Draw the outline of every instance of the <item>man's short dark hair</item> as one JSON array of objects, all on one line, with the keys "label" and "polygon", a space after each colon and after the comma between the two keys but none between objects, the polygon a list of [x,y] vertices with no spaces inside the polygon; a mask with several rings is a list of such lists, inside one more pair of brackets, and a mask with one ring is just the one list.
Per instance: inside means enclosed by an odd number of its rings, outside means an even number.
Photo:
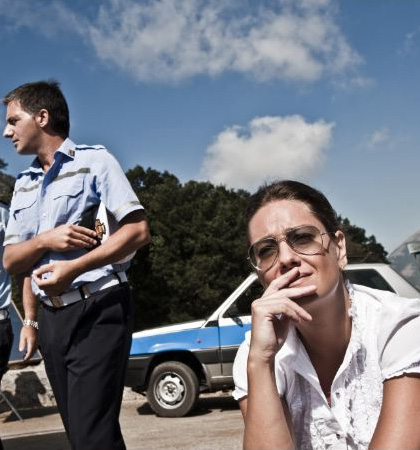
[{"label": "man's short dark hair", "polygon": [[64,139],[68,137],[70,128],[69,111],[67,103],[59,84],[56,80],[48,80],[29,83],[24,84],[12,90],[3,98],[3,102],[6,106],[13,101],[18,101],[23,109],[33,115],[37,114],[41,109],[45,109],[49,112],[51,129]]}]

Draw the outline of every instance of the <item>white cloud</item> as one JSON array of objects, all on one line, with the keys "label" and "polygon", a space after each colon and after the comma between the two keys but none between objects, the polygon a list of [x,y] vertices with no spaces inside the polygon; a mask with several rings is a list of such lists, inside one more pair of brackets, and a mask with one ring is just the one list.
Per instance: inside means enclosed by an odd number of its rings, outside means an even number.
[{"label": "white cloud", "polygon": [[402,48],[398,51],[398,54],[403,57],[409,57],[415,55],[417,50],[419,46],[420,28],[417,28],[417,29],[406,34],[404,40]]},{"label": "white cloud", "polygon": [[378,146],[382,146],[386,144],[390,143],[391,139],[390,133],[388,129],[387,128],[383,128],[379,130],[375,130],[368,138],[367,143],[367,147],[371,149],[377,148]]},{"label": "white cloud", "polygon": [[303,82],[313,82],[325,77],[335,77],[354,72],[361,62],[361,57],[349,44],[336,22],[336,0],[278,0],[264,4],[248,2],[246,11],[241,0],[161,0],[105,0],[93,14],[91,5],[88,16],[70,8],[71,3],[56,1],[45,9],[28,2],[14,2],[13,14],[18,22],[46,33],[59,32],[61,25],[78,33],[91,46],[101,60],[129,74],[138,81],[153,82],[176,82],[199,75],[215,76],[228,72],[241,73],[260,81],[276,79]]},{"label": "white cloud", "polygon": [[285,178],[305,180],[315,175],[324,162],[325,153],[329,146],[334,125],[320,120],[310,124],[302,116],[294,115],[282,117],[264,117],[254,118],[247,127],[233,126],[221,132],[207,149],[200,176],[216,184],[222,184],[232,188],[240,188],[252,191],[265,182],[274,179]]}]

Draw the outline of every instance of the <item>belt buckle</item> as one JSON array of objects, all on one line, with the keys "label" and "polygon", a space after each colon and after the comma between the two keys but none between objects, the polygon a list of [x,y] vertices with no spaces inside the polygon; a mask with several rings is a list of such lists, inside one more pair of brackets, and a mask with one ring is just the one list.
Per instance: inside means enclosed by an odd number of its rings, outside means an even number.
[{"label": "belt buckle", "polygon": [[52,304],[55,308],[60,308],[64,306],[64,303],[61,297],[62,296],[51,296],[49,298]]}]

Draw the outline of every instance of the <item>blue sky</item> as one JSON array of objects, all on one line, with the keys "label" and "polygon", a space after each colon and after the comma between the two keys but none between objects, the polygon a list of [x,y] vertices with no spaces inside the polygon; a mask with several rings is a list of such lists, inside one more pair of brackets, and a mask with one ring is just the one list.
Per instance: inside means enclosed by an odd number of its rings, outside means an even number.
[{"label": "blue sky", "polygon": [[[252,191],[265,181],[275,178],[294,178],[314,185],[327,195],[338,212],[377,238],[389,252],[420,227],[419,183],[420,159],[420,1],[408,0],[263,0],[208,0],[114,0],[92,1],[0,0],[0,83],[2,95],[21,83],[49,78],[58,79],[71,107],[71,138],[78,143],[106,145],[126,170],[138,164],[174,174],[183,182],[195,179]],[[3,140],[0,156],[9,164],[7,172],[14,176],[30,164],[32,158],[16,156],[10,142]],[[4,108],[0,125],[4,127]]]}]

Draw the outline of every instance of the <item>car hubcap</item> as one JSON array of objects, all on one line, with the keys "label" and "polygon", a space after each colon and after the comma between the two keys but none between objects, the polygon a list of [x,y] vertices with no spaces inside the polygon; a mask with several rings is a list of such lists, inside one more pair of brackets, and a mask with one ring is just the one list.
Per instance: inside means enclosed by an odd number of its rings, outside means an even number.
[{"label": "car hubcap", "polygon": [[177,406],[183,400],[184,396],[185,388],[183,384],[181,379],[177,376],[173,374],[164,374],[157,384],[156,389],[157,398],[165,407],[172,406]]}]

